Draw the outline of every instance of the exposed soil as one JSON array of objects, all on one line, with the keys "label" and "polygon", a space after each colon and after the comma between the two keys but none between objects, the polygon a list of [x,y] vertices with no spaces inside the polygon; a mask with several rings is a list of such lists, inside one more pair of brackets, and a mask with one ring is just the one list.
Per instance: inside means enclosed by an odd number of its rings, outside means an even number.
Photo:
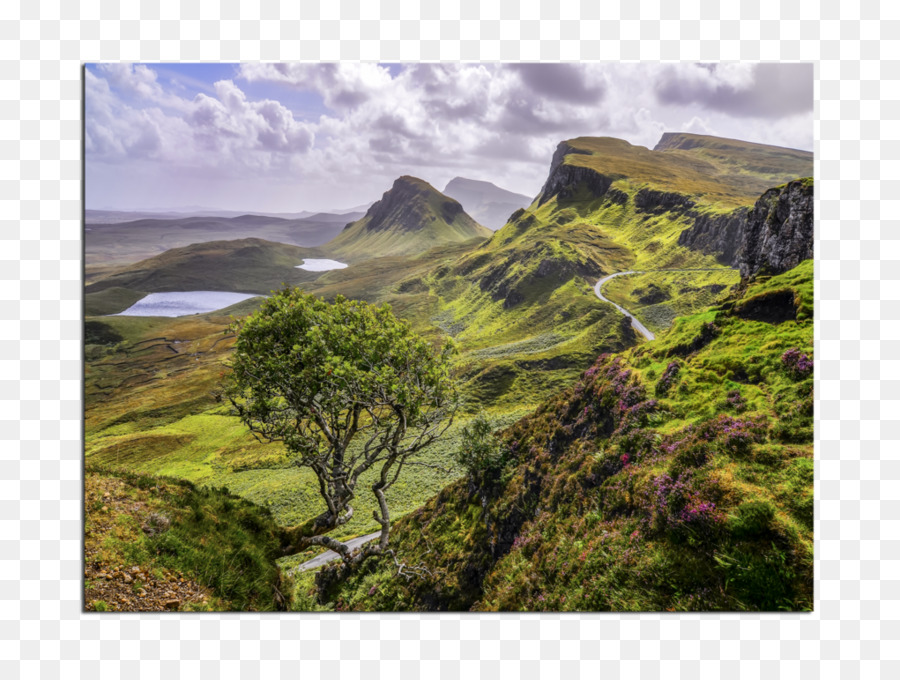
[{"label": "exposed soil", "polygon": [[164,515],[155,511],[152,500],[152,490],[136,489],[113,477],[88,475],[85,482],[85,508],[88,515],[85,532],[84,611],[176,611],[194,608],[191,604],[204,606],[212,596],[210,590],[172,570],[144,565],[124,564],[114,559],[115,552],[106,547],[107,539],[128,540],[122,533],[123,522],[116,520],[124,516],[130,516],[140,523],[144,532],[159,531],[167,521]]}]

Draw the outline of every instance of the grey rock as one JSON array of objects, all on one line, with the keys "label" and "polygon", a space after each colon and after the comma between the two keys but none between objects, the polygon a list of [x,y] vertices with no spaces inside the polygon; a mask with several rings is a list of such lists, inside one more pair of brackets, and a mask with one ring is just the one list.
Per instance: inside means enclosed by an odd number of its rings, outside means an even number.
[{"label": "grey rock", "polygon": [[564,157],[570,154],[581,154],[590,155],[590,152],[571,147],[565,142],[561,142],[558,146],[552,159],[550,172],[547,180],[542,190],[537,204],[542,205],[555,195],[562,200],[569,198],[575,194],[579,185],[583,183],[593,196],[598,198],[605,195],[613,182],[612,178],[607,177],[587,167],[564,164]]},{"label": "grey rock", "polygon": [[694,224],[679,235],[679,244],[692,249],[715,255],[720,262],[738,268],[742,278],[746,279],[762,272],[773,274],[784,272],[813,257],[814,211],[813,183],[809,178],[802,178],[768,190],[757,201],[751,209],[740,208],[730,213],[719,215],[702,214],[695,216]]},{"label": "grey rock", "polygon": [[799,179],[769,190],[762,195],[748,215],[736,261],[743,279],[764,270],[770,273],[784,272],[813,257],[814,217],[814,199],[812,181]]}]

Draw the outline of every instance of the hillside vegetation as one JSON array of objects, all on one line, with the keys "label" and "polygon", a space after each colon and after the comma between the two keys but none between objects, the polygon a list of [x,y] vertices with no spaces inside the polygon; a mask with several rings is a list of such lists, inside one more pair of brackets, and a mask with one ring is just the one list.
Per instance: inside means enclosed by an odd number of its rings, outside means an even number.
[{"label": "hillside vegetation", "polygon": [[[421,578],[403,581],[390,564],[373,565],[344,584],[330,584],[323,599],[339,609],[619,610],[793,610],[813,607],[812,321],[812,261],[807,261],[789,272],[742,288],[717,308],[681,318],[654,342],[616,355],[602,354],[575,384],[502,433],[502,445],[513,460],[499,475],[462,479],[398,523],[393,541],[402,562],[420,567]],[[761,298],[781,300],[777,319],[758,304]],[[310,580],[301,583],[301,597],[309,597]],[[327,571],[319,581],[329,586]]]},{"label": "hillside vegetation", "polygon": [[94,302],[94,294],[113,288],[151,292],[210,290],[262,293],[266,294],[284,284],[299,285],[315,280],[319,273],[295,268],[307,258],[323,258],[321,251],[253,238],[202,243],[172,250],[123,268],[108,276],[85,286],[86,302]]},{"label": "hillside vegetation", "polygon": [[240,239],[251,237],[303,247],[313,248],[322,245],[336,236],[348,222],[361,217],[360,212],[345,215],[329,214],[318,214],[296,219],[287,219],[262,215],[246,215],[230,217],[202,216],[183,216],[170,219],[148,218],[105,224],[94,223],[96,211],[87,211],[85,241],[86,269],[90,272],[113,265],[122,266],[152,257],[168,250],[206,242]]},{"label": "hillside vegetation", "polygon": [[[452,264],[402,284],[431,292],[440,300],[440,313],[432,321],[461,342],[464,352],[461,362],[472,398],[484,405],[514,403],[524,395],[544,397],[571,383],[591,358],[604,351],[619,351],[640,341],[611,305],[597,304],[592,285],[603,276],[624,270],[704,268],[721,267],[714,254],[679,245],[679,236],[703,214],[729,211],[735,206],[751,206],[769,186],[812,172],[811,153],[711,137],[681,134],[662,138],[660,150],[650,150],[612,138],[579,138],[561,143],[552,161],[549,176],[539,197],[526,209],[517,211],[491,238]],[[668,326],[677,315],[698,310],[722,297],[739,280],[736,273],[723,266],[721,273],[687,272],[678,275],[678,286],[668,288],[663,306],[638,305],[635,314],[656,331]]]}]

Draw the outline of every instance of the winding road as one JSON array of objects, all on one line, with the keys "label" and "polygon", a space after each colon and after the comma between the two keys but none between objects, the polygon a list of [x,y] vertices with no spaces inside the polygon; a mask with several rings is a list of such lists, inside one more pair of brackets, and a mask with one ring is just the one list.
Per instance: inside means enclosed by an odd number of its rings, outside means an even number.
[{"label": "winding road", "polygon": [[[296,572],[300,572],[320,567],[340,557],[336,552],[327,549],[327,551],[301,564],[292,571]],[[379,537],[381,533],[380,531],[349,540],[344,544],[353,550]]]},{"label": "winding road", "polygon": [[594,287],[594,291],[597,297],[602,301],[610,303],[618,310],[627,317],[631,319],[631,324],[633,328],[643,335],[646,339],[651,341],[655,339],[655,334],[644,326],[637,318],[622,307],[603,296],[601,292],[602,286],[608,281],[616,277],[631,274],[637,274],[646,273],[643,271],[626,271],[612,274],[599,280]]},{"label": "winding road", "polygon": [[650,341],[655,340],[655,334],[647,328],[632,314],[622,307],[603,296],[601,290],[604,284],[615,277],[632,274],[641,274],[649,272],[678,272],[701,271],[728,271],[729,268],[717,267],[719,268],[698,268],[676,269],[660,269],[637,271],[638,270],[620,272],[612,274],[598,280],[594,287],[594,291],[597,297],[601,300],[609,303],[631,320],[632,327]]}]

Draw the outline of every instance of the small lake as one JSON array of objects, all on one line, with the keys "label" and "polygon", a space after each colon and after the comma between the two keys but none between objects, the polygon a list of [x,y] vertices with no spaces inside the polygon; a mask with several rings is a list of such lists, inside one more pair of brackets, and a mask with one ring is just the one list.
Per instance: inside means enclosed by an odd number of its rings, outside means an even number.
[{"label": "small lake", "polygon": [[259,295],[254,294],[214,291],[192,291],[182,292],[151,293],[146,296],[124,311],[115,315],[128,316],[152,316],[175,317],[215,311]]},{"label": "small lake", "polygon": [[330,259],[316,258],[305,258],[303,264],[295,266],[298,268],[309,271],[319,272],[345,268],[349,266],[345,263]]}]

